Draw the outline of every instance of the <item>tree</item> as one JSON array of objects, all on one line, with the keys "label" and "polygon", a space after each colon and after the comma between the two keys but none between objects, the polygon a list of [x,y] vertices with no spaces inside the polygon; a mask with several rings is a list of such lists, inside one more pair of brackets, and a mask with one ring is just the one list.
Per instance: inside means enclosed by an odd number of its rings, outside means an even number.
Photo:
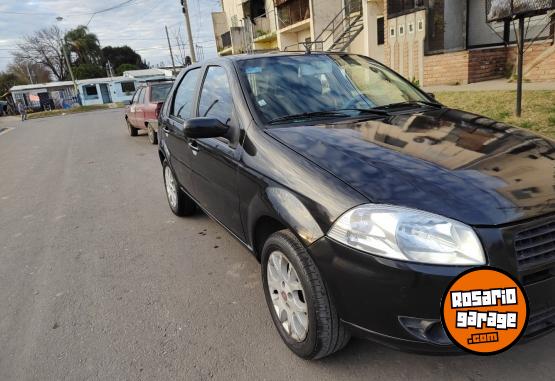
[{"label": "tree", "polygon": [[189,66],[191,63],[191,59],[188,55],[188,49],[185,48],[187,45],[181,34],[179,29],[174,35],[175,40],[177,49],[177,53],[174,57],[177,65],[185,66]]},{"label": "tree", "polygon": [[71,56],[75,55],[76,59],[72,60],[72,64],[78,66],[84,64],[92,64],[99,65],[102,61],[102,53],[97,35],[89,32],[86,26],[81,25],[74,29],[69,31],[65,34],[64,39],[67,49],[71,53]]},{"label": "tree", "polygon": [[18,45],[18,51],[13,54],[15,62],[27,61],[35,64],[39,64],[47,68],[57,80],[63,80],[67,78],[68,74],[67,68],[62,51],[62,31],[56,26],[52,26],[40,30],[31,35],[24,37],[24,42]]},{"label": "tree", "polygon": [[116,75],[121,76],[122,76],[125,71],[136,70],[140,69],[136,66],[138,65],[125,63],[126,64],[119,65],[116,69]]},{"label": "tree", "polygon": [[95,64],[85,63],[80,65],[73,68],[74,75],[76,79],[84,79],[101,78],[106,77],[106,73],[104,69],[100,66]]},{"label": "tree", "polygon": [[141,56],[128,46],[117,47],[107,46],[102,49],[104,59],[103,63],[104,65],[109,61],[112,67],[118,68],[124,64],[130,64],[135,65],[137,69],[147,69],[148,67],[142,60]]},{"label": "tree", "polygon": [[27,60],[23,61],[14,60],[7,68],[7,72],[16,76],[20,84],[28,84],[32,82],[35,83],[46,83],[50,81],[51,75],[50,71],[43,65],[37,63],[33,63]]},{"label": "tree", "polygon": [[17,85],[24,84],[19,80],[15,74],[6,72],[0,72],[0,96],[8,92],[10,88]]}]

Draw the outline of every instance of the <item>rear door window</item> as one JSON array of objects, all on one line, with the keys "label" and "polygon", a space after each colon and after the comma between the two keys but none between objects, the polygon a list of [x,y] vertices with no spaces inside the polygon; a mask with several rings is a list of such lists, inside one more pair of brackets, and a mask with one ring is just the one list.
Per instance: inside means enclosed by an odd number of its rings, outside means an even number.
[{"label": "rear door window", "polygon": [[186,119],[191,118],[193,110],[193,103],[195,99],[195,92],[200,73],[199,67],[189,71],[185,74],[175,93],[175,95],[171,112],[171,115],[180,119]]}]

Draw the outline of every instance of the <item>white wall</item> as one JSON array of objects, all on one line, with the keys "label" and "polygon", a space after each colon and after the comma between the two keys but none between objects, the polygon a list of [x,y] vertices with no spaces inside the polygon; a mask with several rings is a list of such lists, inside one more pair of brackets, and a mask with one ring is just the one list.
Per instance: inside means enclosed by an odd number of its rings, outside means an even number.
[{"label": "white wall", "polygon": [[341,10],[344,7],[343,0],[312,0],[310,3],[311,17],[311,21],[312,36],[313,41],[322,31],[333,19]]},{"label": "white wall", "polygon": [[309,23],[307,19],[303,25],[290,30],[284,27],[285,32],[278,32],[278,45],[280,50],[286,49],[290,51],[301,50],[305,50],[301,43],[305,42],[307,38],[312,38],[312,35]]},{"label": "white wall", "polygon": [[363,14],[364,28],[361,33],[353,43],[353,50],[351,52],[359,54],[363,54],[382,62],[384,62],[384,45],[378,45],[378,34],[377,21],[379,17],[384,16],[384,1],[368,0],[363,0]]},{"label": "white wall", "polygon": [[[82,104],[86,106],[91,105],[97,105],[104,104],[102,96],[101,87],[101,83],[82,83],[78,85],[81,96]],[[119,80],[117,81],[113,81],[101,82],[107,85],[110,94],[111,102],[122,102],[127,100],[131,100],[134,93],[133,91],[127,93],[123,92],[122,87],[122,82],[133,82],[136,90],[137,82],[130,80]],[[89,86],[95,86],[97,93],[96,97],[87,97],[84,88]]]},{"label": "white wall", "polygon": [[225,13],[228,27],[230,28],[234,26],[240,26],[240,24],[234,25],[232,23],[233,16],[236,16],[238,22],[244,18],[243,8],[240,0],[222,0],[223,9]]}]

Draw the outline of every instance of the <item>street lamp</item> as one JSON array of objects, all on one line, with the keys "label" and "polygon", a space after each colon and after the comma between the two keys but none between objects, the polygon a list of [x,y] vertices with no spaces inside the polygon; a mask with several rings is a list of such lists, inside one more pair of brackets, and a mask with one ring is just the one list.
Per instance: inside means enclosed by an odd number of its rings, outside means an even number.
[{"label": "street lamp", "polygon": [[[65,48],[65,44],[62,38],[60,41],[62,49],[62,52],[66,62],[73,83],[75,95],[78,99],[79,101],[79,93],[76,81],[71,67],[68,55]],[[59,22],[61,22],[64,18],[60,16],[59,16],[55,19]]]}]

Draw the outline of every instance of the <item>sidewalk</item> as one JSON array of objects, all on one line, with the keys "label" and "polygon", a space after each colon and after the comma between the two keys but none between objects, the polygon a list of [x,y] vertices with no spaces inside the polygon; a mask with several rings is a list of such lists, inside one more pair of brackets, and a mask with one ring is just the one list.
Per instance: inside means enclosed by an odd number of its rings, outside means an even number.
[{"label": "sidewalk", "polygon": [[[424,90],[428,92],[438,93],[441,92],[455,92],[478,91],[516,91],[517,82],[509,82],[505,79],[498,79],[496,80],[486,81],[463,85],[448,85],[424,86]],[[542,90],[555,91],[555,81],[550,82],[542,82],[524,83],[523,86],[524,90]]]}]

